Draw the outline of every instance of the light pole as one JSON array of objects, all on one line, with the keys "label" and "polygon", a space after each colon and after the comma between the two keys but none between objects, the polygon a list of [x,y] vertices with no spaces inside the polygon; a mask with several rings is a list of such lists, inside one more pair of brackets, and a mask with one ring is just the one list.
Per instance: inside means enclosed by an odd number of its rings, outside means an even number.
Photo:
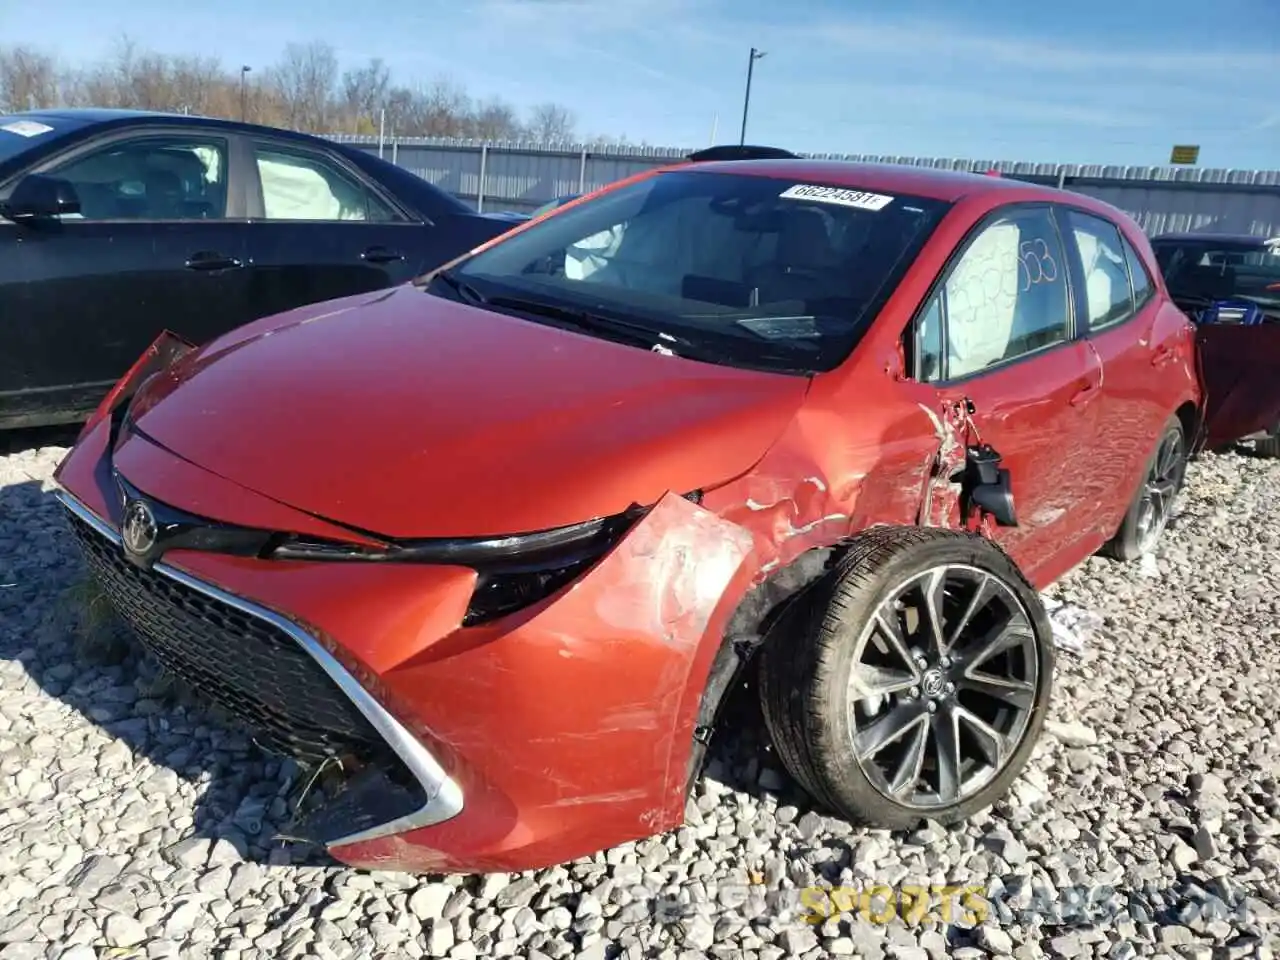
[{"label": "light pole", "polygon": [[247,74],[253,69],[249,66],[245,65],[240,68],[240,118],[243,123],[246,119],[246,95],[247,91],[246,84]]},{"label": "light pole", "polygon": [[767,54],[752,47],[750,51],[745,93],[742,126],[740,141],[740,146],[745,144],[745,139],[750,99],[754,62],[764,57]]}]

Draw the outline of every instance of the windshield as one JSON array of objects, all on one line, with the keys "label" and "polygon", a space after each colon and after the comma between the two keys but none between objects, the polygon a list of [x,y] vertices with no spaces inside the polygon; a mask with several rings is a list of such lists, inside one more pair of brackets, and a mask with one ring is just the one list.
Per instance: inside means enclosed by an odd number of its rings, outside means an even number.
[{"label": "windshield", "polygon": [[[711,173],[685,169],[652,176],[608,192],[533,225],[463,262],[451,275],[465,284],[475,300],[497,298],[510,307],[520,296],[537,299],[545,321],[547,303],[625,323],[634,343],[636,330],[647,330],[653,340],[676,344],[675,353],[721,363],[792,372],[814,372],[834,368],[843,360],[948,208],[945,202],[909,196],[886,196],[856,189],[739,174]],[[611,328],[591,331],[609,337]]]},{"label": "windshield", "polygon": [[1215,301],[1246,299],[1268,306],[1280,306],[1280,244],[1255,241],[1216,241],[1212,242],[1192,241],[1158,246],[1157,255],[1171,295],[1176,299],[1195,301]]},{"label": "windshield", "polygon": [[575,199],[577,195],[570,195],[557,198],[535,209],[530,215],[531,218],[535,218],[558,208]]}]

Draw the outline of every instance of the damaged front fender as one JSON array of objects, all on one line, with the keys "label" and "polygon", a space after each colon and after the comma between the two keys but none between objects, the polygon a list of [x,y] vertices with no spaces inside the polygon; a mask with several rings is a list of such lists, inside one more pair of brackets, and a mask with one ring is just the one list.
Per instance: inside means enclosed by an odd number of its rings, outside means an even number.
[{"label": "damaged front fender", "polygon": [[[382,670],[377,682],[393,711],[418,720],[418,734],[443,756],[465,799],[463,814],[420,831],[332,848],[333,854],[350,865],[422,871],[526,869],[565,861],[679,825],[684,811],[685,768],[692,744],[693,710],[728,617],[754,571],[752,535],[677,494],[667,494],[641,519],[589,573],[518,621],[453,631],[410,652],[403,642],[386,636],[368,643],[403,652],[399,662]],[[325,820],[330,836],[367,821],[364,805],[338,802]],[[341,643],[346,631],[325,627]]]}]

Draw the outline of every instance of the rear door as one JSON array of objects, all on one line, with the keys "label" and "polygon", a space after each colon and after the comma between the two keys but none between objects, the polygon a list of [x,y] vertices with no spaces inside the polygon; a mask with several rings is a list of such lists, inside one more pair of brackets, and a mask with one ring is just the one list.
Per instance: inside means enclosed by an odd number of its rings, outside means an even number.
[{"label": "rear door", "polygon": [[1098,532],[1109,538],[1118,528],[1146,472],[1154,448],[1185,387],[1194,377],[1194,370],[1180,369],[1190,355],[1183,342],[1187,335],[1187,318],[1156,295],[1155,282],[1138,254],[1114,222],[1078,209],[1062,207],[1059,212],[1067,240],[1071,272],[1080,295],[1076,300],[1081,330],[1102,361],[1103,378],[1097,410],[1104,442],[1098,444],[1089,459],[1087,475],[1101,506]]},{"label": "rear door", "polygon": [[0,316],[0,415],[9,419],[80,411],[91,406],[165,327],[199,344],[247,320],[244,227],[232,219],[239,211],[229,184],[230,139],[214,130],[169,128],[109,134],[53,157],[29,170],[67,180],[79,194],[81,213],[58,219],[21,225],[5,222],[0,227],[6,238],[6,272],[21,278],[21,284],[7,284]]},{"label": "rear door", "polygon": [[250,296],[257,315],[264,316],[312,303],[378,290],[407,281],[425,271],[424,240],[431,230],[338,153],[307,144],[261,137],[246,142],[255,183],[249,197],[253,222],[249,230]]},{"label": "rear door", "polygon": [[1075,338],[1068,273],[1058,227],[1048,205],[1018,205],[1002,208],[977,226],[940,278],[914,325],[916,378],[935,387],[940,421],[947,411],[972,404],[971,420],[982,440],[997,449],[1010,473],[1019,526],[997,529],[995,536],[1032,578],[1052,580],[1097,547],[1085,542],[1097,508],[1090,497],[1083,463],[1096,445],[1096,406],[1101,368],[1088,346]]}]

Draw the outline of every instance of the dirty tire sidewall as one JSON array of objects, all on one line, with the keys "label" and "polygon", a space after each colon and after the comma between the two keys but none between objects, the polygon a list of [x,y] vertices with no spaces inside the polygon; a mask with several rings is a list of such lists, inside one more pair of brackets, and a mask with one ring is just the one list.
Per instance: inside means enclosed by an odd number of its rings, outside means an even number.
[{"label": "dirty tire sidewall", "polygon": [[[900,527],[871,528],[856,538],[834,569],[799,599],[777,625],[766,642],[759,661],[761,698],[766,723],[780,759],[797,782],[824,807],[855,824],[888,829],[912,829],[927,816],[945,824],[959,822],[1000,799],[1023,769],[1039,737],[1051,698],[1055,655],[1050,622],[1038,594],[1007,555],[987,538],[948,530]],[[866,777],[853,754],[847,691],[857,642],[863,628],[893,587],[927,568],[947,563],[968,565],[986,571],[1005,583],[1026,609],[1037,638],[1039,687],[1023,737],[1004,769],[983,789],[953,806],[923,812],[887,799]]]},{"label": "dirty tire sidewall", "polygon": [[[1166,424],[1144,466],[1138,487],[1117,533],[1102,549],[1102,554],[1115,560],[1129,563],[1141,557],[1139,525],[1143,503],[1143,497],[1148,475],[1166,438],[1175,431],[1182,437],[1182,479],[1174,501],[1181,493],[1188,462],[1187,439],[1181,420],[1175,415]],[[1157,542],[1163,538],[1163,532]]]}]

